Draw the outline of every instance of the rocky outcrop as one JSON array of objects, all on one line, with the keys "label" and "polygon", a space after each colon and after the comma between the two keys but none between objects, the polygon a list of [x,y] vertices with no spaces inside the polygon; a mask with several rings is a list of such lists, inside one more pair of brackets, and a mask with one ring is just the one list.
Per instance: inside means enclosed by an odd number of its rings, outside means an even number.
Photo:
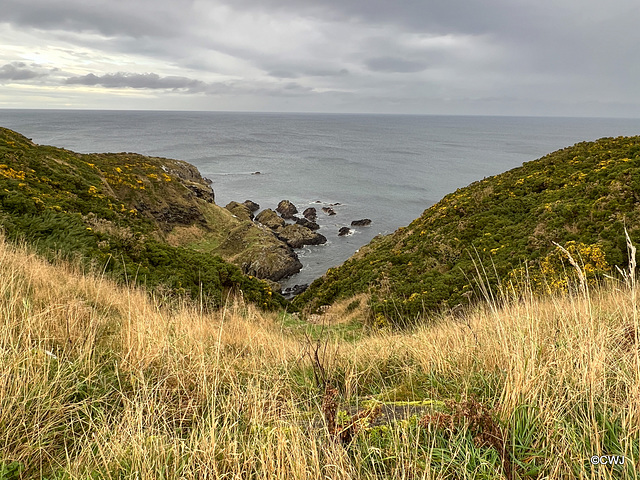
[{"label": "rocky outcrop", "polygon": [[247,205],[233,201],[225,205],[225,208],[238,218],[244,220],[253,220],[254,216],[253,213]]},{"label": "rocky outcrop", "polygon": [[304,210],[303,214],[304,218],[314,223],[317,218],[317,211],[315,207],[309,207]]},{"label": "rocky outcrop", "polygon": [[260,209],[260,205],[250,200],[246,200],[242,203],[247,206],[252,213],[253,213],[259,210]]},{"label": "rocky outcrop", "polygon": [[303,284],[301,285],[297,284],[293,286],[285,288],[282,292],[281,292],[284,297],[290,300],[291,299],[296,296],[304,292],[309,286],[309,284]]},{"label": "rocky outcrop", "polygon": [[140,200],[133,204],[137,211],[145,216],[152,218],[157,221],[159,228],[166,233],[176,226],[181,225],[190,225],[195,223],[202,225],[206,224],[206,219],[198,207],[194,205],[186,205],[177,203],[171,204],[160,204],[148,205],[144,200]]},{"label": "rocky outcrop", "polygon": [[351,229],[348,227],[342,227],[339,229],[338,236],[345,236],[350,234],[351,233]]},{"label": "rocky outcrop", "polygon": [[215,199],[214,191],[208,185],[204,185],[200,183],[196,183],[188,181],[183,181],[184,185],[193,193],[195,197],[202,199],[209,203],[214,203]]},{"label": "rocky outcrop", "polygon": [[369,219],[362,219],[360,220],[355,220],[351,222],[351,226],[368,226],[373,222]]},{"label": "rocky outcrop", "polygon": [[300,225],[313,231],[317,230],[321,227],[314,221],[311,221],[306,218],[300,218],[296,219],[296,224]]},{"label": "rocky outcrop", "polygon": [[276,211],[285,219],[292,219],[296,213],[298,213],[297,209],[293,203],[288,200],[283,200],[279,202]]},{"label": "rocky outcrop", "polygon": [[245,260],[241,263],[241,267],[244,273],[260,278],[267,279],[276,282],[282,279],[297,273],[302,269],[302,265],[297,256],[288,245],[283,244],[277,248],[266,246],[262,248],[257,248],[252,251],[245,254]]},{"label": "rocky outcrop", "polygon": [[255,218],[255,220],[265,226],[274,230],[284,227],[286,223],[282,218],[278,216],[276,212],[271,209],[265,209],[258,214]]},{"label": "rocky outcrop", "polygon": [[331,207],[322,207],[323,212],[330,216],[335,215],[337,215],[336,214],[335,210]]},{"label": "rocky outcrop", "polygon": [[279,229],[276,235],[288,245],[293,248],[300,248],[305,245],[318,245],[323,244],[328,240],[322,235],[296,224],[291,224]]},{"label": "rocky outcrop", "polygon": [[277,281],[300,271],[302,265],[294,251],[284,242],[276,237],[273,232],[258,227],[254,222],[238,219],[233,219],[233,224],[228,225],[224,239],[213,253],[220,254],[229,261],[241,267],[244,273],[263,279]]}]

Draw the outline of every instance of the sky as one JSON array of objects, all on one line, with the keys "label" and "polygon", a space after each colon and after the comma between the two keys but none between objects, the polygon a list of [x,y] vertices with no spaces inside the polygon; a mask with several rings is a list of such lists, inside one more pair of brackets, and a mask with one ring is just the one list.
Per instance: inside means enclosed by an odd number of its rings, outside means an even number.
[{"label": "sky", "polygon": [[0,108],[47,108],[433,114],[631,117],[640,118],[640,0],[357,0],[2,0],[0,23]]}]

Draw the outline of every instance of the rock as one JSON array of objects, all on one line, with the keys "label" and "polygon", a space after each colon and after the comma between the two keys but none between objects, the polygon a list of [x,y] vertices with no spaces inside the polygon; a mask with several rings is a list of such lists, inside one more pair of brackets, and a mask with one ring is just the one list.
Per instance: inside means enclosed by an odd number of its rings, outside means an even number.
[{"label": "rock", "polygon": [[252,175],[259,175],[262,173],[259,171],[255,171],[257,172],[253,172]]},{"label": "rock", "polygon": [[313,222],[316,220],[317,216],[317,211],[315,207],[309,207],[304,210],[303,215],[306,219]]},{"label": "rock", "polygon": [[225,208],[238,218],[244,220],[253,220],[254,216],[250,209],[247,205],[232,201],[225,206]]},{"label": "rock", "polygon": [[282,218],[278,216],[276,212],[271,209],[265,209],[258,214],[255,218],[255,220],[269,228],[274,229],[274,230],[284,226],[286,222]]},{"label": "rock", "polygon": [[261,251],[257,250],[245,255],[245,260],[241,266],[242,271],[246,274],[254,276],[258,278],[270,280],[276,282],[299,272],[303,266],[295,253],[290,247],[283,243],[279,247],[267,246]]},{"label": "rock", "polygon": [[260,205],[250,200],[246,200],[242,203],[247,206],[251,212],[255,212],[259,210],[260,209]]},{"label": "rock", "polygon": [[178,225],[182,226],[195,224],[206,225],[206,219],[200,210],[196,205],[183,205],[177,204],[148,206],[142,199],[133,204],[138,212],[159,222],[159,226],[163,231],[168,232]]},{"label": "rock", "polygon": [[338,236],[345,236],[350,234],[351,233],[351,229],[348,227],[341,227],[338,233]]},{"label": "rock", "polygon": [[276,210],[284,219],[289,219],[293,218],[294,214],[298,213],[297,209],[288,199],[280,201]]},{"label": "rock", "polygon": [[366,226],[370,225],[372,221],[369,219],[363,219],[359,220],[355,220],[351,222],[351,226]]},{"label": "rock", "polygon": [[334,209],[330,207],[322,207],[323,212],[324,212],[328,215],[333,216],[331,215],[336,215],[336,213]]},{"label": "rock", "polygon": [[288,245],[293,248],[300,248],[305,245],[318,245],[323,244],[328,240],[322,235],[314,232],[309,229],[297,224],[291,224],[284,227],[277,231],[276,235]]},{"label": "rock", "polygon": [[309,284],[305,284],[299,285],[297,284],[293,286],[285,288],[282,292],[282,295],[289,300],[298,295],[304,292],[309,286]]},{"label": "rock", "polygon": [[206,186],[199,183],[189,183],[185,180],[184,184],[196,197],[204,200],[209,203],[214,203],[215,199],[214,193],[210,186]]},{"label": "rock", "polygon": [[296,220],[296,224],[300,225],[309,229],[313,231],[318,230],[320,227],[316,222],[308,220],[307,218],[299,218]]}]

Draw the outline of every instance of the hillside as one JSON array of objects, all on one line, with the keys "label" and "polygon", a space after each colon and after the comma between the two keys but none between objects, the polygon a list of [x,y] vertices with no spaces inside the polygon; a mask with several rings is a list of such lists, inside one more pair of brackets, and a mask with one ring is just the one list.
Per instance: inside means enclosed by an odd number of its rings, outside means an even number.
[{"label": "hillside", "polygon": [[640,240],[640,137],[621,137],[581,143],[553,153],[502,174],[479,181],[446,196],[409,225],[388,236],[377,238],[341,266],[331,269],[302,295],[295,299],[295,304],[316,312],[319,307],[356,294],[370,292],[372,308],[380,322],[411,322],[428,312],[463,305],[483,297],[481,285],[501,288],[519,294],[525,276],[530,289],[545,291],[567,287],[563,256],[552,242],[562,245],[583,265],[589,279],[594,280],[617,265],[626,265],[625,224],[634,242]]},{"label": "hillside", "polygon": [[[0,239],[0,478],[7,480],[42,478],[61,480],[246,478],[291,480],[420,478],[449,480],[582,479],[638,479],[640,452],[640,366],[637,291],[632,284],[617,283],[587,294],[537,298],[465,311],[464,322],[452,315],[408,331],[370,331],[346,322],[344,311],[334,306],[325,313],[322,326],[305,324],[291,315],[264,311],[230,298],[223,309],[207,312],[191,301],[167,309],[140,288],[127,288],[63,262],[55,265]],[[592,465],[592,456],[625,456],[618,465]]]},{"label": "hillside", "polygon": [[286,304],[285,300],[272,290],[268,283],[257,280],[250,275],[277,280],[299,262],[290,249],[267,229],[236,217],[214,203],[214,193],[195,167],[185,162],[128,153],[80,154],[54,147],[37,145],[21,135],[8,129],[0,129],[0,223],[8,238],[14,240],[24,239],[49,256],[75,257],[126,282],[137,282],[154,288],[163,295],[187,295],[215,305],[220,305],[228,291],[240,289],[249,299],[269,308],[278,308]]}]

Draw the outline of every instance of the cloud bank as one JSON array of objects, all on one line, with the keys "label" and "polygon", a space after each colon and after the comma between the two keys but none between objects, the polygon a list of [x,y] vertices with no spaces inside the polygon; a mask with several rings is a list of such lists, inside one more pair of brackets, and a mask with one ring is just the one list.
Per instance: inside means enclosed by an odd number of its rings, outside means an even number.
[{"label": "cloud bank", "polygon": [[605,3],[592,0],[462,0],[455,2],[444,0],[172,0],[33,0],[29,2],[6,0],[0,24],[0,40],[5,47],[0,52],[0,106],[39,108],[164,108],[223,110],[371,112],[390,113],[640,116],[640,56],[638,52],[640,7],[636,0],[611,0]]}]

